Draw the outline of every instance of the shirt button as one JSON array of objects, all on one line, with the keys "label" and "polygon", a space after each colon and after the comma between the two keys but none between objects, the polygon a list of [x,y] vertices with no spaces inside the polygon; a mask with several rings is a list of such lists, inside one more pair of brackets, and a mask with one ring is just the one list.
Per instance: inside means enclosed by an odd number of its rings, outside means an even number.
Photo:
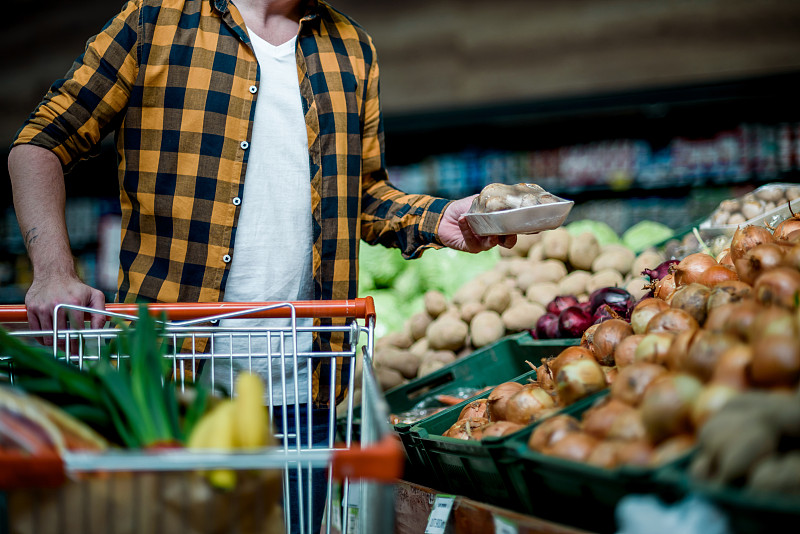
[{"label": "shirt button", "polygon": [[233,204],[237,206],[241,204],[241,199],[238,197],[234,197],[232,201]]},{"label": "shirt button", "polygon": [[227,254],[225,255],[224,255],[222,259],[224,263],[229,263],[231,260],[231,256]]},{"label": "shirt button", "polygon": [[240,147],[244,150],[245,150],[249,147],[249,143],[247,141],[243,141],[240,143]]},{"label": "shirt button", "polygon": [[255,85],[251,85],[249,88],[249,91],[253,94],[255,94],[256,93],[258,89]]}]

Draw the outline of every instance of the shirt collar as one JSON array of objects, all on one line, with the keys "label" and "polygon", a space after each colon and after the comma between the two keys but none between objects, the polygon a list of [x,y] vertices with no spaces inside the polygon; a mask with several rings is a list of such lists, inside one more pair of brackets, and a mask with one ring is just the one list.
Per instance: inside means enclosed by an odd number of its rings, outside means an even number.
[{"label": "shirt collar", "polygon": [[[304,5],[303,9],[304,13],[300,21],[301,28],[308,26],[316,27],[319,23],[319,18],[320,4],[318,0],[304,0]],[[222,14],[228,13],[228,8],[229,0],[209,0],[212,6]]]}]

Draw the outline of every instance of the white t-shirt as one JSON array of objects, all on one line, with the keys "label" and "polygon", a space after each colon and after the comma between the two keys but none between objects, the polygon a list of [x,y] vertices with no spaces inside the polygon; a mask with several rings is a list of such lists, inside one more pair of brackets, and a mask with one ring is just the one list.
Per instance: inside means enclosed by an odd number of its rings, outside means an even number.
[{"label": "white t-shirt", "polygon": [[[250,37],[260,69],[260,80],[256,95],[255,115],[242,196],[230,270],[223,300],[232,302],[313,300],[312,247],[312,225],[309,157],[306,127],[301,101],[295,55],[296,37],[278,46],[272,45],[250,32]],[[267,354],[266,337],[257,336],[248,341],[246,337],[233,338],[233,355]],[[293,353],[291,336],[286,336],[283,343],[287,369],[286,375],[287,403],[294,403]],[[290,320],[246,319],[220,321],[220,327],[241,327],[250,329],[261,326],[290,325]],[[275,356],[272,360],[272,403],[283,403],[281,360]],[[227,358],[215,358],[214,381],[229,388],[232,370]],[[300,402],[307,401],[307,358],[298,358]],[[306,333],[298,337],[298,353],[311,351],[311,333]],[[223,354],[229,350],[228,338],[219,335],[215,340],[214,353]],[[266,382],[269,378],[267,360],[252,360],[252,368],[261,373]],[[249,369],[251,360],[235,358],[233,369]],[[272,337],[272,354],[280,354],[281,345],[279,338]],[[311,326],[313,319],[298,320],[299,326]],[[210,376],[210,364],[206,364],[206,373]]]}]

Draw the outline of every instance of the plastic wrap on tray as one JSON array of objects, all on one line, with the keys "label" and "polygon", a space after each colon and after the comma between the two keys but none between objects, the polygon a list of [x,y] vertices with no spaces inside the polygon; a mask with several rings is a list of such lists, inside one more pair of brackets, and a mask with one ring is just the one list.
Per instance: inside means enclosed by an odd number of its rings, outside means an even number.
[{"label": "plastic wrap on tray", "polygon": [[740,197],[722,201],[716,209],[700,225],[700,230],[717,235],[723,234],[732,235],[739,226],[753,225],[766,226],[774,226],[783,220],[791,216],[792,211],[796,212],[800,211],[800,184],[780,183],[771,183],[762,186]]}]

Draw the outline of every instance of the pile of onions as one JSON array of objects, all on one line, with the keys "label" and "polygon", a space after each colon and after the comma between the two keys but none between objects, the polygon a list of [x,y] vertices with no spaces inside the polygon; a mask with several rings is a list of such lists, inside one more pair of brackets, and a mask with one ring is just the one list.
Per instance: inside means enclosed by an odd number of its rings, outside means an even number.
[{"label": "pile of onions", "polygon": [[601,365],[605,365],[610,366],[614,365],[614,352],[620,342],[628,336],[634,333],[630,324],[623,320],[619,319],[609,319],[599,324],[592,338],[593,355]]},{"label": "pile of onions", "polygon": [[631,314],[630,324],[635,334],[644,334],[649,320],[656,314],[671,307],[662,298],[646,298],[639,302],[634,308]]},{"label": "pile of onions", "polygon": [[792,209],[791,203],[787,204],[791,216],[777,225],[773,231],[774,238],[778,240],[786,241],[793,232],[800,230],[800,214],[795,214]]}]

